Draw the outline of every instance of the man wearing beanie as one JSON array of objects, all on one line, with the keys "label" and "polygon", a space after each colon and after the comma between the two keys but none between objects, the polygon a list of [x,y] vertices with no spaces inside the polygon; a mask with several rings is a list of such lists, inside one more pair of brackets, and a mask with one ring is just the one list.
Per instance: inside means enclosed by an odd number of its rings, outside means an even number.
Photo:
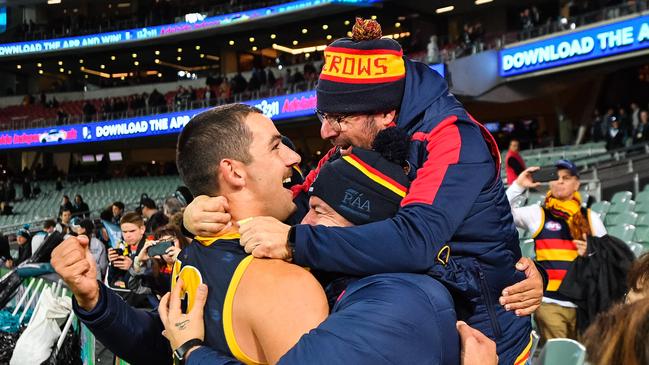
[{"label": "man wearing beanie", "polygon": [[17,266],[29,259],[32,255],[31,241],[32,237],[28,226],[20,229],[17,233],[16,237],[19,247],[19,251],[18,260],[13,265]]},{"label": "man wearing beanie", "polygon": [[[290,259],[297,264],[319,270],[357,275],[367,275],[389,272],[427,272],[445,284],[454,295],[458,317],[496,341],[501,364],[522,364],[528,359],[531,346],[531,325],[529,316],[540,304],[544,287],[542,275],[532,262],[521,257],[517,234],[500,176],[500,155],[495,140],[483,126],[473,119],[449,91],[445,81],[425,64],[405,59],[399,43],[382,37],[379,24],[374,21],[357,19],[350,38],[339,39],[325,48],[325,62],[317,87],[317,114],[322,123],[321,136],[340,148],[352,146],[369,148],[378,131],[393,126],[408,132],[412,140],[408,158],[411,186],[396,215],[383,221],[354,227],[291,226],[264,218],[255,218],[242,227],[241,241],[255,257]],[[228,215],[204,214],[225,211],[216,201],[199,196],[185,211],[185,223],[190,231],[203,235],[213,235],[226,224]],[[307,191],[317,175],[317,168],[294,191],[296,196]],[[320,168],[334,152],[335,148],[320,161]],[[246,232],[246,225],[255,229]]]}]

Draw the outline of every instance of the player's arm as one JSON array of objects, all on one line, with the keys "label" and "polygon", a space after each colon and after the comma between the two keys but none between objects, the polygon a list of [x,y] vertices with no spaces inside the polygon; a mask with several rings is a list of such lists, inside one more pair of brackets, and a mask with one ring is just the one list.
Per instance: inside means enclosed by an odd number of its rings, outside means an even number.
[{"label": "player's arm", "polygon": [[251,328],[263,351],[269,364],[274,364],[290,349],[294,346],[302,336],[318,326],[327,317],[329,309],[324,291],[315,278],[307,271],[301,267],[278,260],[262,260],[254,259],[246,271],[239,285],[234,303],[233,318],[237,320],[243,320]]},{"label": "player's arm", "polygon": [[92,310],[87,311],[80,307],[73,296],[73,306],[74,312],[100,342],[118,356],[134,365],[155,363],[160,364],[170,364],[172,356],[168,341],[160,334],[164,328],[157,313],[133,308],[125,302],[115,293],[99,283],[100,292],[97,304]]}]

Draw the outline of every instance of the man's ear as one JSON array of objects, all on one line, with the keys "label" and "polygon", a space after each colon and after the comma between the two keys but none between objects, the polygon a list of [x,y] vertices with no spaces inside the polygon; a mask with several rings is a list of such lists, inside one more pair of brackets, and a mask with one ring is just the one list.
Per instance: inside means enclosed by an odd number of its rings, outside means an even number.
[{"label": "man's ear", "polygon": [[381,127],[386,128],[390,126],[393,126],[393,124],[396,124],[397,115],[397,111],[395,110],[390,110],[392,111],[377,114],[373,117],[379,123]]},{"label": "man's ear", "polygon": [[236,188],[240,188],[245,186],[246,177],[247,175],[242,163],[238,161],[230,159],[222,159],[219,164],[219,174],[221,179],[228,185]]}]

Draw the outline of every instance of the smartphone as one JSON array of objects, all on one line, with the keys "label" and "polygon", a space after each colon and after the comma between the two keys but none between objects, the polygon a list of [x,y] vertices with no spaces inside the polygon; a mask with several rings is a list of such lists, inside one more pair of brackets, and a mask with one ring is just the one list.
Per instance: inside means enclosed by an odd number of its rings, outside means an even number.
[{"label": "smartphone", "polygon": [[534,172],[532,172],[532,176],[535,182],[547,182],[551,181],[558,180],[557,170],[556,167],[544,167],[539,170]]},{"label": "smartphone", "polygon": [[174,245],[174,241],[168,240],[170,241],[161,241],[152,246],[148,248],[148,255],[151,257],[157,256],[161,256],[165,254],[168,248]]}]

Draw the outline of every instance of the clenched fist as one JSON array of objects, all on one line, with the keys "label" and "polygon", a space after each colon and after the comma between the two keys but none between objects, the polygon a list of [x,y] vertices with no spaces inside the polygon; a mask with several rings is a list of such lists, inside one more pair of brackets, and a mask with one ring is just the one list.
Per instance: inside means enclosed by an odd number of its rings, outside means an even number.
[{"label": "clenched fist", "polygon": [[71,289],[80,307],[88,311],[92,310],[97,304],[99,297],[99,288],[97,279],[96,263],[89,249],[89,240],[87,236],[81,235],[80,236],[67,238],[53,250],[51,257],[51,264],[56,271]]}]

